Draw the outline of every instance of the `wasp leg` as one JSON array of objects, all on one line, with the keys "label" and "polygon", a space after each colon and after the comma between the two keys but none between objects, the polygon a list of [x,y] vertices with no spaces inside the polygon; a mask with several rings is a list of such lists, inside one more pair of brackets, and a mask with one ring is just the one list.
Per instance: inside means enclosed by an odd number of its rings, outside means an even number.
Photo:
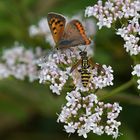
[{"label": "wasp leg", "polygon": [[74,65],[73,65],[70,71],[70,73],[74,71],[73,70],[77,68],[81,63],[81,59]]}]

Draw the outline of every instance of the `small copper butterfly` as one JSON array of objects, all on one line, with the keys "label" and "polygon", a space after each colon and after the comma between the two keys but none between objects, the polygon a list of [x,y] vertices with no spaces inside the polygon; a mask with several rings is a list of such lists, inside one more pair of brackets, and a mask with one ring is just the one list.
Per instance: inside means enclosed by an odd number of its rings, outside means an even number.
[{"label": "small copper butterfly", "polygon": [[50,14],[49,12],[47,18],[50,29],[54,40],[58,49],[64,49],[77,46],[80,45],[89,45],[91,42],[89,38],[88,38],[86,34],[83,26],[80,22],[79,20],[72,20],[66,24],[66,20],[65,17],[59,14],[51,12]]}]

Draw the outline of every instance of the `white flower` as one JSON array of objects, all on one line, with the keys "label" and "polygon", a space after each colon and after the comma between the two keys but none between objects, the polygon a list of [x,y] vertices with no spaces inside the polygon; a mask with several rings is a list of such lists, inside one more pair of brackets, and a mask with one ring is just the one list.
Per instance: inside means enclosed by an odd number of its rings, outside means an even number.
[{"label": "white flower", "polygon": [[0,64],[0,79],[6,78],[10,76],[10,74],[11,74],[6,65],[2,64]]},{"label": "white flower", "polygon": [[94,8],[90,6],[86,8],[85,12],[85,16],[89,16],[88,17],[93,15],[94,14],[93,11],[94,13]]},{"label": "white flower", "polygon": [[87,138],[87,133],[91,130],[86,129],[81,127],[80,130],[79,128],[77,132],[79,136],[84,136],[82,137]]},{"label": "white flower", "polygon": [[[4,50],[1,59],[1,64],[0,77],[3,78],[7,78],[8,76],[12,76],[16,78],[17,79],[24,80],[26,76],[27,77],[28,77],[30,82],[32,82],[37,79],[38,79],[38,73],[36,61],[37,61],[38,57],[40,57],[39,54],[42,55],[41,49],[36,48],[38,49],[35,51],[39,51],[37,50],[41,51],[39,53],[32,50],[30,49],[25,49],[23,45],[20,45],[17,41],[13,47],[14,48],[6,49]],[[2,73],[5,71],[5,74]]]},{"label": "white flower", "polygon": [[128,32],[124,26],[123,28],[119,28],[117,32],[116,33],[117,35],[121,35],[122,39],[123,38],[127,35]]},{"label": "white flower", "polygon": [[97,126],[99,127],[95,126],[97,127],[93,127],[93,133],[94,133],[98,135],[100,135],[104,134],[104,129],[103,131],[104,127],[102,126]]},{"label": "white flower", "polygon": [[35,25],[31,25],[29,29],[29,34],[31,37],[36,35],[39,34],[39,30],[38,29]]},{"label": "white flower", "polygon": [[133,69],[134,69],[132,73],[132,75],[138,75],[136,76],[140,77],[140,64],[136,64],[138,65],[135,65]]},{"label": "white flower", "polygon": [[59,86],[59,85],[55,83],[54,85],[50,85],[50,90],[51,88],[52,92],[58,94],[56,95],[60,95],[60,90],[62,90],[61,86]]},{"label": "white flower", "polygon": [[112,16],[108,17],[105,25],[109,28],[111,27],[111,23],[113,22],[113,18],[111,17]]},{"label": "white flower", "polygon": [[99,27],[100,30],[104,25],[107,25],[105,24],[106,20],[106,19],[102,17],[101,18],[100,16],[99,21],[97,24]]},{"label": "white flower", "polygon": [[[78,100],[79,99],[81,98],[81,97],[80,93],[76,91],[72,91],[70,94],[68,91],[66,98],[67,102],[68,101],[66,105],[68,106],[72,106],[70,105],[75,106],[75,104]],[[78,98],[78,99],[77,99],[77,98]]]},{"label": "white flower", "polygon": [[48,24],[47,19],[46,17],[43,17],[39,22],[37,26],[35,25],[31,25],[29,28],[29,33],[30,37],[39,36],[44,36],[45,40],[53,47],[55,46],[54,40],[53,40],[51,32]]},{"label": "white flower", "polygon": [[110,10],[111,10],[114,4],[112,2],[108,1],[106,2],[105,3],[105,7]]},{"label": "white flower", "polygon": [[[92,36],[96,34],[96,24],[94,20],[90,19],[86,19],[85,23],[83,23],[83,24],[85,28],[85,30],[87,34],[87,36]],[[91,48],[90,49],[92,48],[93,49],[93,45],[90,45],[87,49]],[[90,50],[90,53],[94,51],[92,50],[91,52]],[[93,56],[93,55],[92,54],[92,56]]]},{"label": "white flower", "polygon": [[67,124],[69,125],[64,125],[64,127],[67,133],[74,133],[75,131],[75,127],[72,122],[70,123]]},{"label": "white flower", "polygon": [[138,89],[140,89],[140,79],[138,80],[137,81],[138,85]]},{"label": "white flower", "polygon": [[[132,75],[136,75],[139,79],[140,75],[140,64],[138,64],[133,67]],[[140,89],[140,79],[137,80],[138,86],[137,88]]]},{"label": "white flower", "polygon": [[[126,41],[125,45],[124,43],[124,48],[126,48],[126,51],[131,53],[129,54],[131,55],[137,55],[140,51],[140,46],[139,46],[136,44],[132,43],[132,40],[128,40],[130,41]],[[135,41],[137,40],[133,40],[133,42]],[[132,38],[131,37],[131,39],[132,39]]]},{"label": "white flower", "polygon": [[49,31],[49,26],[48,25],[47,18],[42,18],[39,22],[38,24],[40,32],[41,32],[45,34]]}]

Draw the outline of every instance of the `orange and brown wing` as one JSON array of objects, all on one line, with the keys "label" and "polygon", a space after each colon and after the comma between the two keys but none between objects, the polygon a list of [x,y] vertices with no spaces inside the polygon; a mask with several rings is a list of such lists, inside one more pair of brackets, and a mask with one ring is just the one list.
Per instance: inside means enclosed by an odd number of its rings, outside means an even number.
[{"label": "orange and brown wing", "polygon": [[63,35],[59,44],[59,48],[61,49],[62,48],[67,48],[76,46],[81,45],[89,45],[91,42],[89,38],[87,36],[85,32],[85,30],[83,26],[80,22],[79,20],[73,20],[71,21],[67,24],[65,29],[64,31],[64,35]]},{"label": "orange and brown wing", "polygon": [[62,15],[55,13],[51,13],[53,12],[49,13],[48,14],[47,18],[50,29],[55,42],[57,44],[60,40],[63,35],[66,21],[64,17]]}]

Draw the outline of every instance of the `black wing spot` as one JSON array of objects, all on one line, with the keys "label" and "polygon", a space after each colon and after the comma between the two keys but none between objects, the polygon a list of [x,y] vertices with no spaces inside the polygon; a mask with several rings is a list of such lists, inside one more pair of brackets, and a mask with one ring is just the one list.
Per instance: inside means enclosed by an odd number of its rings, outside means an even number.
[{"label": "black wing spot", "polygon": [[55,19],[52,19],[50,23],[51,24],[53,24],[55,21]]},{"label": "black wing spot", "polygon": [[56,27],[51,28],[54,30],[52,31],[56,30]]},{"label": "black wing spot", "polygon": [[57,24],[60,24],[61,21],[59,20],[58,19]]},{"label": "black wing spot", "polygon": [[57,25],[59,23],[56,22],[53,24]]},{"label": "black wing spot", "polygon": [[60,24],[60,27],[64,26],[62,25],[64,24]]}]

